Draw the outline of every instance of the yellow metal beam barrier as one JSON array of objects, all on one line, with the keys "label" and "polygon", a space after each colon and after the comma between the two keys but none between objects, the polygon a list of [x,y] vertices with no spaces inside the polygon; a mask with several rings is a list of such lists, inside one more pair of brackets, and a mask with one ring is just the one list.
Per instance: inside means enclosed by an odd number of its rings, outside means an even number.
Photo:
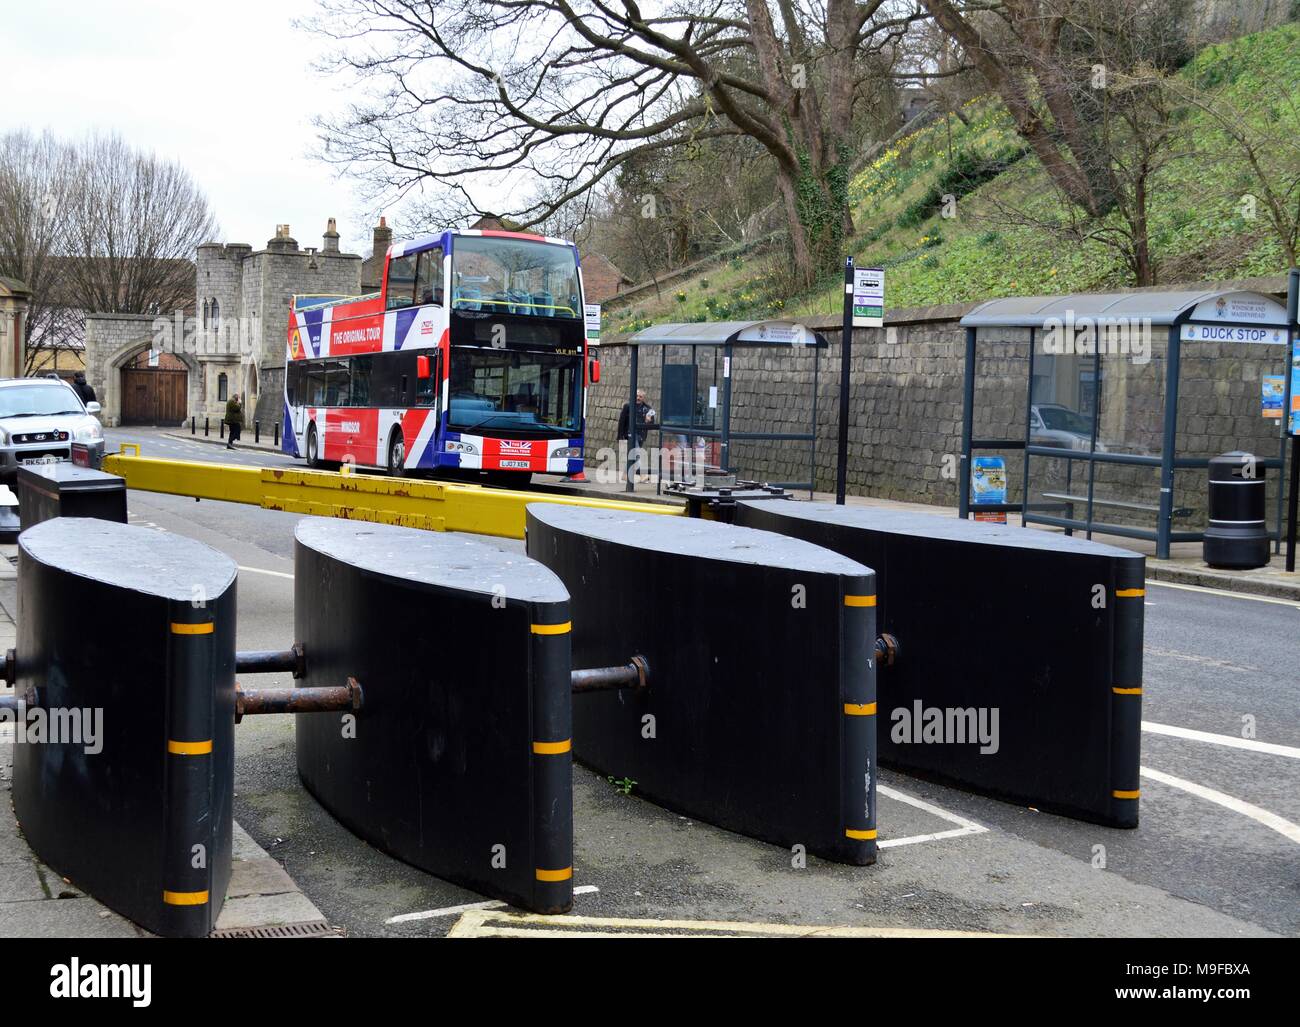
[{"label": "yellow metal beam barrier", "polygon": [[440,531],[459,531],[517,539],[524,537],[525,506],[530,503],[552,503],[673,516],[685,513],[681,507],[485,488],[476,485],[309,470],[269,468],[150,458],[120,453],[105,455],[102,469],[125,479],[128,488],[184,496],[241,503],[301,514],[386,523]]}]

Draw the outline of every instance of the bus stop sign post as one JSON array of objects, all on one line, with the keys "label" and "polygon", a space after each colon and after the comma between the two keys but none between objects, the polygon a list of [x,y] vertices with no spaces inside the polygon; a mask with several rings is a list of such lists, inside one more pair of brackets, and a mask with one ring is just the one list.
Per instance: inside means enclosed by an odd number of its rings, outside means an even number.
[{"label": "bus stop sign post", "polygon": [[854,258],[850,255],[845,261],[842,334],[841,339],[841,359],[836,484],[836,504],[841,505],[845,504],[849,408],[849,386],[853,324]]},{"label": "bus stop sign post", "polygon": [[1283,428],[1291,434],[1291,454],[1288,496],[1288,516],[1286,562],[1286,572],[1294,572],[1296,568],[1298,494],[1300,490],[1300,411],[1297,407],[1297,388],[1300,383],[1300,269],[1293,268],[1289,270],[1288,285],[1287,314],[1289,346],[1287,356],[1289,365],[1286,377],[1288,402],[1284,407]]}]

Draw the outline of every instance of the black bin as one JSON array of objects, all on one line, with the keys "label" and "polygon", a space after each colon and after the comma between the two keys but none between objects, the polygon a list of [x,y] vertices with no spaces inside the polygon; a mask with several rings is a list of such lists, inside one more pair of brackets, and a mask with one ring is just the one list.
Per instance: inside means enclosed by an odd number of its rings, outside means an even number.
[{"label": "black bin", "polygon": [[1263,466],[1254,455],[1239,450],[1209,459],[1208,505],[1209,518],[1203,544],[1203,559],[1210,567],[1230,569],[1250,569],[1268,565],[1270,539],[1265,521],[1266,485]]},{"label": "black bin", "polygon": [[25,464],[18,468],[18,492],[21,529],[25,530],[37,523],[59,516],[90,517],[122,523],[127,523],[127,500],[124,478],[101,471],[75,465],[66,461],[45,464]]}]

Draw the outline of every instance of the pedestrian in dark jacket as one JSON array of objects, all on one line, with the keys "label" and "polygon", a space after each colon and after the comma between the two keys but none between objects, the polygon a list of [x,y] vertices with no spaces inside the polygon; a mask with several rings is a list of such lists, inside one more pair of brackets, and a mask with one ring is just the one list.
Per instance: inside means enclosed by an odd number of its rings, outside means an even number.
[{"label": "pedestrian in dark jacket", "polygon": [[239,440],[243,422],[243,415],[242,406],[238,395],[233,395],[227,402],[225,417],[225,422],[228,426],[229,432],[226,449],[233,449],[235,442]]},{"label": "pedestrian in dark jacket", "polygon": [[[643,477],[648,481],[649,475],[643,473],[646,469],[645,453],[643,447],[647,433],[652,428],[657,427],[655,411],[646,403],[646,392],[638,388],[634,420],[635,441],[629,441],[628,452],[629,477],[635,472],[638,481]],[[619,441],[629,440],[629,405],[624,403],[618,420],[617,437]]]},{"label": "pedestrian in dark jacket", "polygon": [[74,374],[73,388],[76,392],[84,404],[96,401],[96,394],[94,390],[87,381],[84,372],[79,371]]}]

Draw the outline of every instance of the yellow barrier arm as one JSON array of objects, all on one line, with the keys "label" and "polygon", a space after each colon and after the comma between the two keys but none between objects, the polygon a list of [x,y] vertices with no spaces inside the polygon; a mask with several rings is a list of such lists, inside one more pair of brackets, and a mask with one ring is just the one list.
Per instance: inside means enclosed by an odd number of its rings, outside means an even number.
[{"label": "yellow barrier arm", "polygon": [[120,453],[105,455],[102,469],[125,479],[128,488],[197,498],[243,503],[269,509],[312,515],[394,524],[440,531],[459,531],[514,539],[524,538],[525,508],[528,503],[549,503],[680,517],[685,510],[675,506],[544,494],[486,488],[475,485],[308,470],[271,468],[151,458]]}]

